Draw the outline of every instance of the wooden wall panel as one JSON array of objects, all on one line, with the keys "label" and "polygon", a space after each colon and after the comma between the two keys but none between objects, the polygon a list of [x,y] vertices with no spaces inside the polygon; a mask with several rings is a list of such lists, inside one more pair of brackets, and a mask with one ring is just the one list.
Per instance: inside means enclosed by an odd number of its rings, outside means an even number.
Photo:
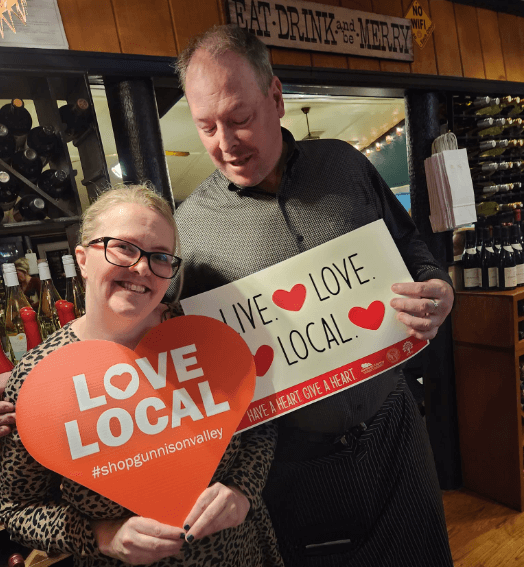
[{"label": "wooden wall panel", "polygon": [[477,15],[476,7],[458,4],[454,4],[454,8],[463,72],[463,76],[472,78],[485,79],[485,74]]},{"label": "wooden wall panel", "polygon": [[438,74],[448,76],[462,76],[462,68],[453,5],[449,0],[430,0],[431,19],[435,25],[434,36]]},{"label": "wooden wall panel", "polygon": [[[226,23],[223,19],[223,13],[219,8],[217,0],[169,0],[178,54],[186,47],[191,37],[205,31],[214,25]],[[167,19],[168,14],[164,15]]]},{"label": "wooden wall panel", "polygon": [[[403,17],[404,15],[402,5],[402,0],[372,0],[373,11],[376,13],[386,15],[398,17]],[[384,72],[388,72],[411,73],[410,63],[401,61],[381,60],[380,63],[380,69]]]},{"label": "wooden wall panel", "polygon": [[170,14],[169,0],[150,0],[146,3],[141,0],[111,0],[114,11],[121,47],[123,53],[162,56],[173,56],[177,55],[173,26]]},{"label": "wooden wall panel", "polygon": [[497,17],[493,12],[485,9],[477,8],[477,14],[484,65],[486,79],[495,80],[506,80],[506,74]]},{"label": "wooden wall panel", "polygon": [[270,48],[271,60],[272,65],[284,65],[305,66],[309,67],[312,65],[311,58],[311,52],[290,49],[276,48]]},{"label": "wooden wall panel", "polygon": [[106,0],[57,0],[69,46],[71,50],[120,53],[121,49],[111,3]]},{"label": "wooden wall panel", "polygon": [[499,28],[503,55],[505,64],[506,76],[508,81],[524,81],[524,66],[523,62],[524,46],[524,33],[523,18],[507,14],[499,13],[498,18]]},{"label": "wooden wall panel", "polygon": [[[413,73],[430,74],[437,75],[437,68],[435,52],[434,38],[433,31],[422,50],[415,41],[413,41],[414,61],[410,64],[411,72]],[[425,13],[431,18],[431,15],[429,5],[429,0],[418,0]],[[410,7],[412,0],[402,0],[403,16],[404,17]]]},{"label": "wooden wall panel", "polygon": [[[348,68],[358,70],[380,71],[380,65],[378,60],[373,58],[363,57],[347,56]],[[340,6],[349,9],[367,12],[373,12],[372,0],[340,0]]]}]

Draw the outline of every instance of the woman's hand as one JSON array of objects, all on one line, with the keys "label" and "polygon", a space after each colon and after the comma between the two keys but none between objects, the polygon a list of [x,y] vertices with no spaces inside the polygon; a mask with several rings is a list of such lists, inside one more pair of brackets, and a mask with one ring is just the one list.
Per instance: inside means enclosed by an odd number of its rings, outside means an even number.
[{"label": "woman's hand", "polygon": [[204,491],[200,496],[186,519],[184,526],[187,530],[186,537],[188,543],[224,529],[238,526],[245,520],[250,508],[250,503],[246,496],[235,486],[226,486],[220,483],[216,483]]},{"label": "woman's hand", "polygon": [[184,533],[181,528],[173,527],[148,518],[136,516],[123,520],[110,520],[90,521],[99,548],[102,553],[131,565],[138,565],[149,564],[177,554],[180,550],[184,542]]}]

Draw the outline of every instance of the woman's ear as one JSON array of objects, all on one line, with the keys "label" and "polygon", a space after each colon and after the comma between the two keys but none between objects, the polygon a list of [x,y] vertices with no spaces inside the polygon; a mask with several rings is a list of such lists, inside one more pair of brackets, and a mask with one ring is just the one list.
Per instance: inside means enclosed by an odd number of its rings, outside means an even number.
[{"label": "woman's ear", "polygon": [[80,269],[81,274],[85,281],[87,279],[86,262],[86,249],[82,246],[78,245],[75,249],[75,254],[77,263]]}]

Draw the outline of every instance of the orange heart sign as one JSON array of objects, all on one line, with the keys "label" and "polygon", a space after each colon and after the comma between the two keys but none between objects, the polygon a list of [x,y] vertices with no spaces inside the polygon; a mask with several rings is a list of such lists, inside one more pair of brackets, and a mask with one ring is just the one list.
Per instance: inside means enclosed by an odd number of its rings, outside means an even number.
[{"label": "orange heart sign", "polygon": [[255,384],[255,366],[249,347],[235,331],[223,323],[209,317],[192,315],[172,319],[151,330],[142,340],[134,351],[112,342],[86,340],[67,345],[46,356],[28,375],[20,391],[17,406],[17,427],[26,449],[42,465],[97,492],[140,515],[180,527],[199,495],[207,487],[226,448],[253,396]]}]

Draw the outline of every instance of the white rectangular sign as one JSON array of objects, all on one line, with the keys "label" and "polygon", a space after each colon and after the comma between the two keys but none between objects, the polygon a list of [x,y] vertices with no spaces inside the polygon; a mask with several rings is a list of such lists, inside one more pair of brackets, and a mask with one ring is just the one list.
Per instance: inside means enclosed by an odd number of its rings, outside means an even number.
[{"label": "white rectangular sign", "polygon": [[406,327],[396,319],[396,311],[388,304],[395,295],[391,290],[391,284],[413,281],[384,222],[379,220],[259,272],[211,291],[181,300],[185,314],[203,315],[224,321],[241,335],[253,353],[257,370],[257,381],[254,398],[238,430],[244,430],[339,392],[377,375],[403,362],[424,348],[429,342],[407,337]]},{"label": "white rectangular sign", "polygon": [[52,49],[68,49],[69,47],[63,26],[60,12],[56,0],[0,0],[0,47],[18,47]]},{"label": "white rectangular sign", "polygon": [[394,60],[413,61],[413,51],[411,21],[407,19],[365,12],[299,0],[228,0],[229,16],[230,22],[247,29],[267,45],[313,51],[319,51]]}]

